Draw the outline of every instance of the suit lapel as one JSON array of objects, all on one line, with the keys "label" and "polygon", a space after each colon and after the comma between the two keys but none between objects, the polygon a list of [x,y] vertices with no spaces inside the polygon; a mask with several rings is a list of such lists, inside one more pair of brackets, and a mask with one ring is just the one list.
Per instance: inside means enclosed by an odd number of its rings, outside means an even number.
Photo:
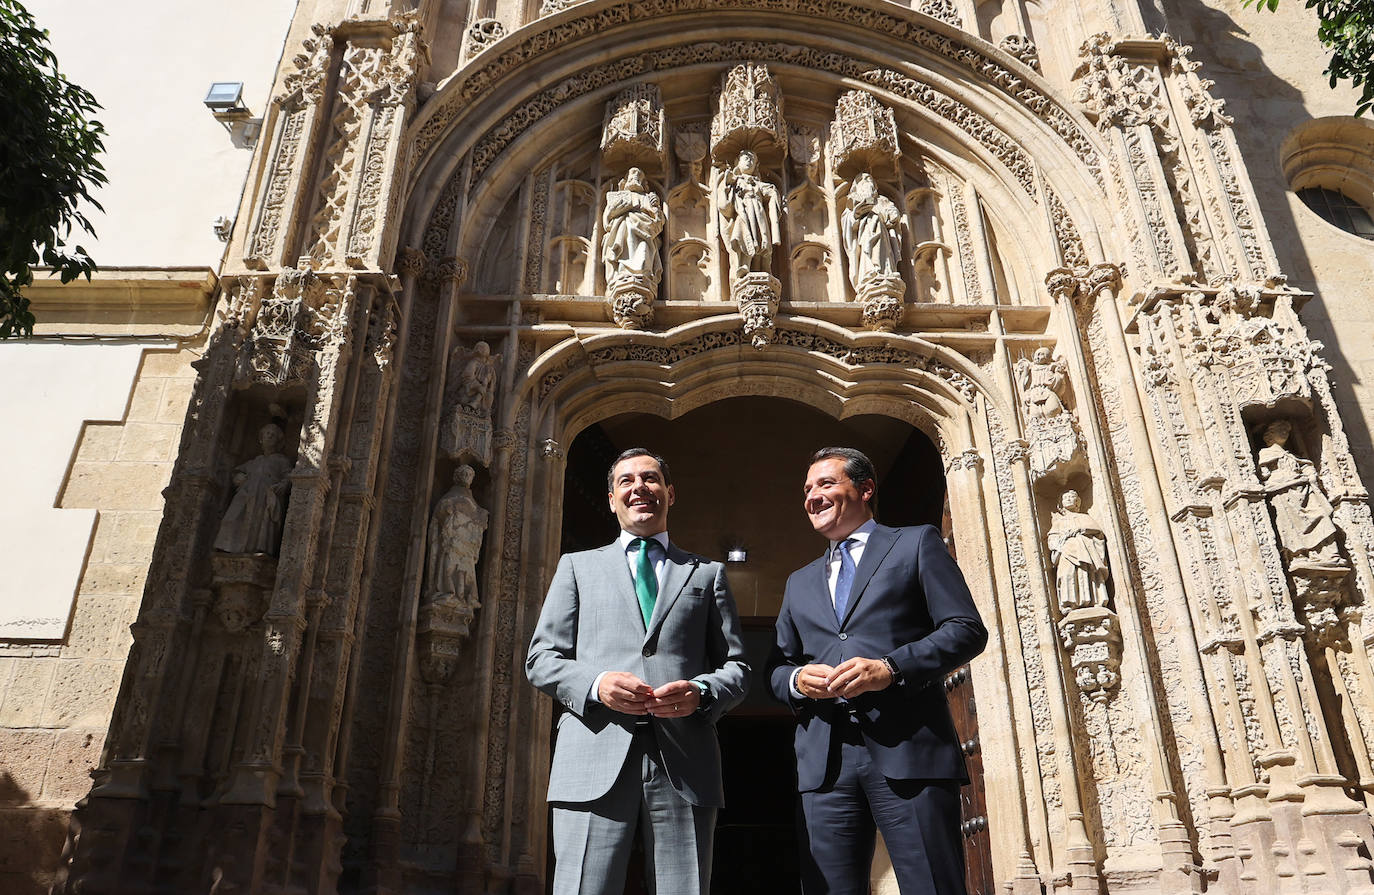
[{"label": "suit lapel", "polygon": [[670,543],[666,555],[666,567],[664,576],[646,634],[646,641],[660,628],[667,614],[683,590],[692,573],[699,564],[699,560]]},{"label": "suit lapel", "polygon": [[625,551],[620,541],[616,540],[602,550],[607,576],[615,593],[615,599],[622,603],[623,610],[634,619],[634,624],[643,629],[644,625],[641,610],[629,569]]},{"label": "suit lapel", "polygon": [[818,560],[814,562],[815,570],[811,577],[812,583],[813,598],[817,605],[819,614],[825,620],[828,627],[838,628],[838,624],[831,595],[829,580],[829,548]]},{"label": "suit lapel", "polygon": [[844,618],[840,625],[841,629],[848,623],[856,608],[871,577],[890,551],[897,538],[897,530],[883,526],[877,526],[869,537],[860,562],[857,567]]}]

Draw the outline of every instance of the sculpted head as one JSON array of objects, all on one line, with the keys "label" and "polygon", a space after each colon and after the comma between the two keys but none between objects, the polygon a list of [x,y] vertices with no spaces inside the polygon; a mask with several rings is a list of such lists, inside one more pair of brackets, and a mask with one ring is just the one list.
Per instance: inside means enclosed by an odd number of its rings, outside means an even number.
[{"label": "sculpted head", "polygon": [[737,160],[736,169],[738,173],[747,174],[755,174],[757,167],[757,156],[751,150],[744,150],[739,155]]},{"label": "sculpted head", "polygon": [[1050,361],[1052,353],[1050,348],[1042,346],[1035,351],[1033,355],[1033,361],[1037,364],[1046,364]]},{"label": "sculpted head", "polygon": [[1060,500],[1061,509],[1071,512],[1080,512],[1082,508],[1081,498],[1078,492],[1072,488],[1064,492]]},{"label": "sculpted head", "polygon": [[1292,425],[1288,420],[1279,419],[1271,422],[1264,428],[1263,439],[1266,445],[1285,445],[1291,433]]},{"label": "sculpted head", "polygon": [[877,184],[869,173],[865,172],[856,176],[850,191],[850,200],[855,204],[863,202],[871,202],[877,198]]},{"label": "sculpted head", "polygon": [[638,167],[631,167],[628,171],[621,185],[621,188],[637,192],[644,192],[646,187],[645,175],[642,169]]},{"label": "sculpted head", "polygon": [[461,464],[454,469],[453,476],[453,481],[455,485],[460,485],[466,488],[470,487],[475,477],[475,470],[469,465],[465,464]]},{"label": "sculpted head", "polygon": [[264,454],[278,453],[284,443],[285,437],[282,429],[274,423],[268,423],[259,430],[259,444]]},{"label": "sculpted head", "polygon": [[484,341],[478,341],[474,347],[474,353],[480,358],[487,358],[490,354],[490,345]]}]

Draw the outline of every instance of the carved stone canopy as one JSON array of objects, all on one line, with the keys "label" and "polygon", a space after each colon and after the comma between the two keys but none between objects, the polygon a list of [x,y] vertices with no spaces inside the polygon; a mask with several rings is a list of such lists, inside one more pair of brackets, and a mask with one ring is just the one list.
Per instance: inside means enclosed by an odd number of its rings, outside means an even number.
[{"label": "carved stone canopy", "polygon": [[742,150],[752,150],[766,166],[787,156],[788,136],[783,114],[783,96],[766,65],[755,62],[742,62],[727,71],[722,77],[716,99],[716,108],[711,127],[711,147],[713,158],[718,164],[730,165]]},{"label": "carved stone canopy", "polygon": [[836,174],[843,178],[849,178],[862,171],[867,171],[880,180],[897,174],[897,161],[901,155],[894,113],[871,94],[864,91],[852,90],[842,94],[836,104],[835,115],[831,130],[829,151]]},{"label": "carved stone canopy", "polygon": [[600,146],[603,164],[612,171],[621,171],[637,165],[652,174],[662,171],[667,148],[666,139],[667,128],[661,92],[655,83],[637,83],[621,91],[606,106]]}]

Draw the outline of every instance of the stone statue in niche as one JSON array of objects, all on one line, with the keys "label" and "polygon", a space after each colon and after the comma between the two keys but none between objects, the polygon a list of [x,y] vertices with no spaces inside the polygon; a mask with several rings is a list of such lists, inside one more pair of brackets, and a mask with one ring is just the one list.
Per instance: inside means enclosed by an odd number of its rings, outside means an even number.
[{"label": "stone statue in niche", "polygon": [[1083,512],[1080,494],[1071,488],[1061,495],[1060,508],[1054,514],[1047,540],[1051,558],[1055,568],[1056,596],[1061,613],[1066,615],[1076,609],[1107,608],[1109,569],[1107,558],[1105,534],[1100,525],[1089,515]]},{"label": "stone statue in niche", "polygon": [[896,274],[901,253],[901,243],[898,229],[901,215],[894,203],[878,192],[876,183],[871,175],[864,173],[856,177],[849,193],[849,206],[842,215],[842,229],[844,245],[849,262],[849,279],[856,292],[860,291],[864,283],[876,277],[884,277]]},{"label": "stone statue in niche", "polygon": [[1280,419],[1269,423],[1262,432],[1265,446],[1259,450],[1257,460],[1259,478],[1264,483],[1274,514],[1282,551],[1291,569],[1336,568],[1344,569],[1348,565],[1339,550],[1337,529],[1333,521],[1333,507],[1319,488],[1313,462],[1292,453],[1286,445],[1293,427],[1289,421]]},{"label": "stone statue in niche", "polygon": [[1030,359],[1022,358],[1017,362],[1015,370],[1022,393],[1022,400],[1027,419],[1048,418],[1060,415],[1066,411],[1064,400],[1067,396],[1068,383],[1067,364],[1063,359],[1053,359],[1051,350],[1047,347],[1039,347]]},{"label": "stone statue in niche", "polygon": [[490,413],[494,397],[496,370],[490,354],[490,346],[484,341],[479,341],[461,372],[458,401],[460,406],[473,413],[486,415]]},{"label": "stone statue in niche", "polygon": [[463,637],[479,605],[476,569],[483,537],[489,521],[489,512],[478,505],[470,490],[476,473],[472,467],[465,464],[456,467],[453,477],[453,487],[438,501],[431,518],[428,534],[429,555],[426,570],[426,602],[435,608],[430,614],[437,612],[450,616],[448,622],[460,629]]},{"label": "stone statue in niche", "polygon": [[750,273],[760,272],[766,274],[771,270],[773,250],[781,241],[781,221],[786,208],[778,188],[757,175],[757,157],[750,149],[739,152],[735,167],[723,172],[717,191],[716,202],[722,222],[721,229],[728,251],[732,276],[735,280],[745,280]]},{"label": "stone statue in niche", "polygon": [[222,520],[214,544],[214,550],[227,553],[278,555],[284,519],[286,495],[290,485],[288,477],[293,464],[281,451],[285,438],[282,429],[274,423],[268,423],[259,430],[259,443],[262,453],[237,467],[233,475],[234,494]]},{"label": "stone statue in niche", "polygon": [[900,212],[892,201],[879,193],[874,179],[869,173],[861,173],[855,179],[848,195],[849,203],[841,218],[843,243],[849,266],[849,278],[857,299],[864,306],[864,323],[873,329],[892,330],[901,316],[905,285],[897,268],[901,257]]},{"label": "stone statue in niche", "polygon": [[491,354],[490,345],[480,340],[470,350],[458,344],[451,353],[449,386],[441,426],[441,449],[446,457],[459,460],[472,459],[487,465],[491,462],[492,440],[491,414],[497,381],[496,357]]},{"label": "stone statue in niche", "polygon": [[614,321],[623,328],[643,328],[652,321],[652,304],[662,278],[661,237],[666,221],[660,197],[649,189],[642,168],[631,167],[617,189],[608,192],[602,218],[603,232],[601,252]]},{"label": "stone statue in niche", "polygon": [[1070,388],[1067,363],[1062,359],[1053,359],[1050,347],[1039,347],[1030,359],[1022,358],[1016,363],[1014,372],[1021,394],[1021,403],[1026,425],[1026,435],[1030,448],[1029,458],[1032,475],[1038,480],[1054,472],[1065,474],[1082,463],[1083,450],[1075,419],[1067,404]]}]

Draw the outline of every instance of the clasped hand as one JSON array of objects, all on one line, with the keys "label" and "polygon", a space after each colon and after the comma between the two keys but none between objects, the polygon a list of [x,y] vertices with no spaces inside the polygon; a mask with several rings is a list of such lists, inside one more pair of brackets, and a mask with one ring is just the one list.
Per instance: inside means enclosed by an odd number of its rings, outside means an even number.
[{"label": "clasped hand", "polygon": [[796,689],[807,697],[812,699],[853,698],[867,692],[885,689],[892,684],[892,674],[886,663],[878,659],[854,657],[835,667],[822,664],[810,664],[802,667],[796,678]]},{"label": "clasped hand", "polygon": [[680,680],[665,684],[655,689],[633,674],[625,672],[609,672],[602,677],[598,690],[598,697],[603,704],[616,711],[633,715],[649,715],[662,718],[686,717],[696,711],[700,703],[700,690],[692,681]]}]

